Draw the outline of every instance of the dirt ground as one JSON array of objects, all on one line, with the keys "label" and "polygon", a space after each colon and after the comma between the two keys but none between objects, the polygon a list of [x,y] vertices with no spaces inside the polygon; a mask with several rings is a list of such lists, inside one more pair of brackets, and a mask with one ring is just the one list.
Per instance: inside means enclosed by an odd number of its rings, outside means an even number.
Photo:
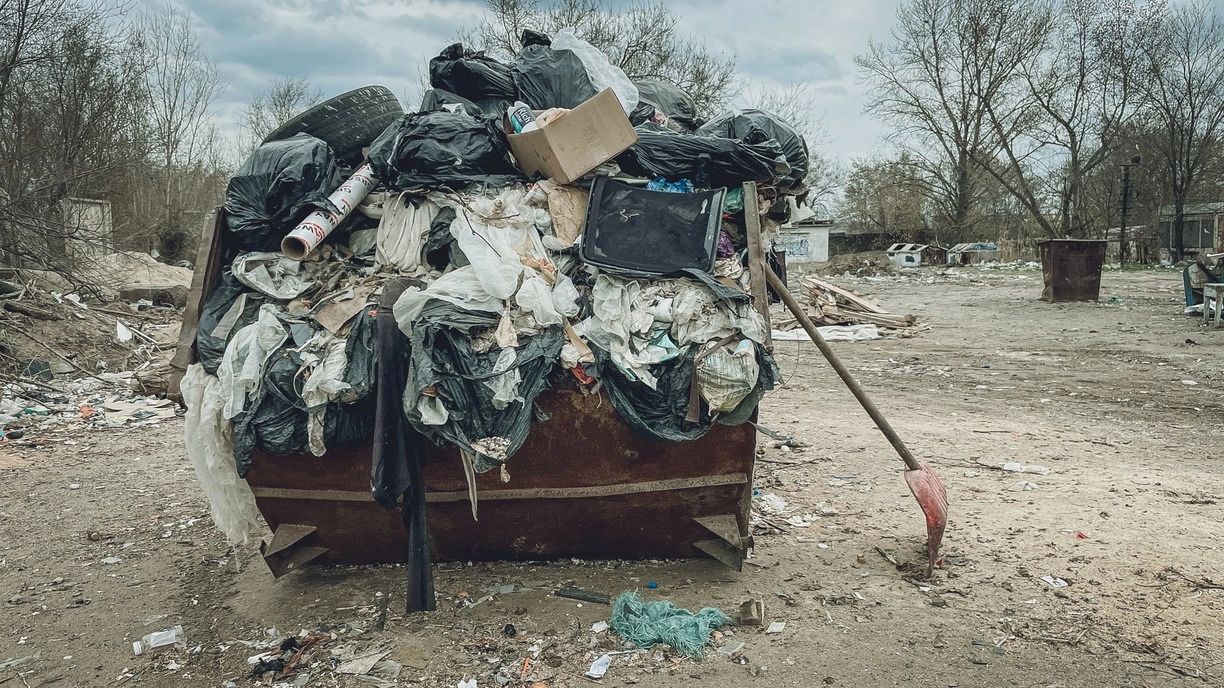
[{"label": "dirt ground", "polygon": [[[335,635],[318,655],[384,653],[404,666],[397,684],[453,687],[467,677],[488,688],[500,668],[520,686],[583,686],[589,662],[604,652],[624,649],[616,637],[590,630],[610,608],[551,596],[564,583],[614,594],[630,589],[689,608],[715,606],[732,613],[748,597],[764,598],[766,620],[786,622],[781,634],[748,627],[725,627],[702,662],[680,658],[662,649],[616,654],[602,684],[657,686],[1224,686],[1224,558],[1220,548],[1223,463],[1219,458],[1224,335],[1180,314],[1180,275],[1168,270],[1106,273],[1100,303],[1051,305],[1038,300],[1042,281],[1037,269],[964,269],[838,280],[897,312],[914,312],[929,328],[917,336],[835,345],[918,456],[938,469],[948,486],[952,518],[945,542],[945,564],[929,582],[912,577],[922,557],[923,528],[894,455],[810,344],[780,343],[776,351],[786,384],[763,402],[761,422],[808,443],[802,450],[783,451],[764,438],[756,488],[787,500],[790,516],[809,516],[810,526],[757,529],[755,556],[740,574],[709,561],[446,564],[435,567],[439,612],[405,617],[401,612],[403,570],[395,567],[311,568],[274,581],[251,546],[234,552],[214,530],[184,453],[181,420],[137,429],[92,431],[64,424],[0,446],[0,686],[245,686],[255,647],[307,629]],[[185,649],[133,658],[130,641],[177,623],[186,631]],[[368,686],[368,678],[336,674],[321,662],[308,671],[308,686]],[[1005,461],[1047,467],[1046,474],[999,471]],[[516,590],[468,607],[496,587],[513,584]],[[1067,582],[1055,589],[1043,576]]]}]

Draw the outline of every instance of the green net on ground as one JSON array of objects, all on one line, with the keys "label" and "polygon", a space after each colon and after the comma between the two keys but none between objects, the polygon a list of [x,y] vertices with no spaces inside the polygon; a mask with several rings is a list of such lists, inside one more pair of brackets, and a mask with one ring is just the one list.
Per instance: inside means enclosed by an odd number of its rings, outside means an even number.
[{"label": "green net on ground", "polygon": [[704,608],[696,613],[678,607],[670,601],[642,602],[636,592],[624,592],[613,603],[611,622],[612,628],[621,636],[641,647],[650,647],[657,644],[665,644],[690,657],[699,657],[703,655],[705,645],[709,642],[712,631],[730,621],[729,617],[716,608]]}]

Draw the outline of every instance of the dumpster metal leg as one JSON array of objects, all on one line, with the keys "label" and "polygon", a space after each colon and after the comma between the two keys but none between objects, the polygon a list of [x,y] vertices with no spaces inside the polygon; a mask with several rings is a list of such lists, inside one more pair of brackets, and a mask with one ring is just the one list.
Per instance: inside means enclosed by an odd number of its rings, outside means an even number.
[{"label": "dumpster metal leg", "polygon": [[274,577],[278,578],[310,562],[328,552],[328,548],[312,545],[313,537],[318,530],[316,526],[293,524],[280,524],[274,532],[271,539],[261,542],[260,550],[264,560]]},{"label": "dumpster metal leg", "polygon": [[718,537],[692,543],[694,547],[737,571],[742,571],[743,561],[748,549],[754,545],[751,535],[742,535],[739,521],[735,515],[728,514],[693,518],[696,522]]}]

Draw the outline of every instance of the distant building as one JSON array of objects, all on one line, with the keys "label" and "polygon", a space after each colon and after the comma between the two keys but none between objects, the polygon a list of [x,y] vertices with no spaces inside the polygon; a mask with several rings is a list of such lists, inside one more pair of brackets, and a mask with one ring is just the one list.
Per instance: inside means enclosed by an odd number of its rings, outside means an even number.
[{"label": "distant building", "polygon": [[934,244],[896,243],[889,247],[886,252],[890,261],[899,267],[918,267],[924,265],[941,265],[946,264],[948,249]]},{"label": "distant building", "polygon": [[[1184,248],[1187,255],[1195,255],[1217,252],[1224,244],[1224,201],[1211,202],[1187,203],[1183,210],[1184,222],[1183,226]],[[1176,217],[1174,205],[1161,206],[1156,232],[1159,251],[1163,257],[1171,257],[1176,253],[1177,239],[1174,227]]]},{"label": "distant building", "polygon": [[998,245],[992,242],[968,242],[955,245],[947,250],[947,263],[951,265],[967,265],[1000,260],[1000,251]]},{"label": "distant building", "polygon": [[807,218],[802,220],[783,226],[774,242],[775,250],[785,252],[787,265],[798,265],[829,262],[829,238],[832,221]]}]

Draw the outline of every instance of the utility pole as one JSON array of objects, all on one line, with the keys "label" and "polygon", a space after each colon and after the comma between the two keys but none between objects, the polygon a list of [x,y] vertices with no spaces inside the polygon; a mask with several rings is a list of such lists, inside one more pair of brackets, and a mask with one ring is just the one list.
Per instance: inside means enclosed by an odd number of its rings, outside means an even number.
[{"label": "utility pole", "polygon": [[1120,164],[1123,170],[1120,215],[1119,250],[1120,267],[1124,267],[1128,253],[1127,232],[1127,217],[1130,205],[1131,185],[1130,171],[1132,167],[1141,163],[1141,156],[1134,154],[1129,163]]}]

